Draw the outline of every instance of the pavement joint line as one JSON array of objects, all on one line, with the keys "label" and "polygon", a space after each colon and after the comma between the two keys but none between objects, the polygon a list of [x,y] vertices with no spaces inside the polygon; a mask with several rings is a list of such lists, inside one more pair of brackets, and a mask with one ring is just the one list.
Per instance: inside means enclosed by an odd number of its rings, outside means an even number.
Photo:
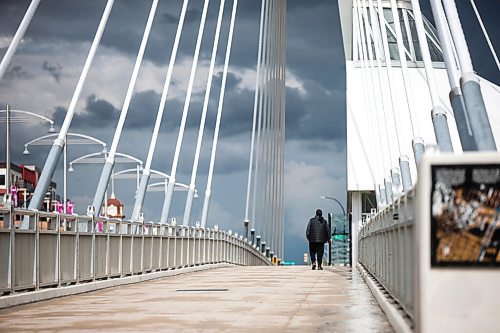
[{"label": "pavement joint line", "polygon": [[382,290],[377,286],[375,280],[370,277],[366,269],[359,263],[357,263],[356,266],[362,277],[365,282],[369,288],[380,307],[385,314],[389,322],[393,328],[397,333],[412,333],[413,331],[407,321],[405,320],[400,311],[398,311],[395,305],[390,303],[390,300],[384,294],[384,289]]},{"label": "pavement joint line", "polygon": [[26,304],[48,300],[55,298],[85,293],[130,284],[145,282],[156,279],[190,273],[207,270],[232,267],[236,266],[228,263],[219,263],[217,264],[210,264],[190,267],[172,270],[160,271],[149,273],[124,277],[105,280],[98,280],[91,282],[54,288],[50,288],[24,292],[11,295],[0,296],[0,310]]}]

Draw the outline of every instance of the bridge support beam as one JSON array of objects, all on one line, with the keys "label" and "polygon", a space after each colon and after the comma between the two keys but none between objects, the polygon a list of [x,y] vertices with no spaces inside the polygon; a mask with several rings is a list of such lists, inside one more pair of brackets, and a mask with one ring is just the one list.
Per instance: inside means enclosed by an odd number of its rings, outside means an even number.
[{"label": "bridge support beam", "polygon": [[455,87],[450,92],[449,96],[454,115],[463,151],[476,151],[477,149],[472,133],[467,115],[466,114],[466,108],[464,99],[460,89],[461,88]]},{"label": "bridge support beam", "polygon": [[[447,17],[452,38],[456,48],[458,60],[460,64],[460,69],[462,73],[461,82],[461,87],[472,132],[478,150],[483,151],[496,151],[496,146],[491,127],[486,110],[477,75],[475,74],[467,43],[462,28],[455,1],[449,0],[443,2],[445,12]],[[432,0],[431,3],[434,2],[432,9],[435,11],[440,4],[437,0]]]}]

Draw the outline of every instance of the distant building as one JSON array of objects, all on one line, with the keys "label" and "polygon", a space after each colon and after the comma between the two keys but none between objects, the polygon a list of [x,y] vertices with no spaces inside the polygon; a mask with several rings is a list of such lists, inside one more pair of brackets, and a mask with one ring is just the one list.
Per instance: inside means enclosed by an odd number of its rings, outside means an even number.
[{"label": "distant building", "polygon": [[[41,171],[41,170],[34,166],[18,165],[11,163],[10,168],[10,181],[11,187],[10,191],[14,196],[13,204],[17,207],[23,208],[27,207],[38,181]],[[58,199],[56,195],[56,183],[52,181],[46,195],[42,209],[43,210],[47,210],[54,211],[56,203]],[[3,205],[4,194],[9,191],[6,187],[7,171],[7,164],[4,162],[0,164],[0,205]]]},{"label": "distant building", "polygon": [[117,199],[116,198],[114,193],[112,193],[110,198],[107,201],[107,205],[102,208],[103,211],[106,211],[108,217],[114,218],[118,218],[122,219],[126,217],[123,213],[123,204]]}]

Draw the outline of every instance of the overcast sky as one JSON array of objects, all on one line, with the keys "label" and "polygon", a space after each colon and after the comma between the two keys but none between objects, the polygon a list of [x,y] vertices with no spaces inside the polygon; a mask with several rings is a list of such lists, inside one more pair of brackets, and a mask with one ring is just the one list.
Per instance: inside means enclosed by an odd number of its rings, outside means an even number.
[{"label": "overcast sky", "polygon": [[[305,225],[317,207],[339,214],[340,208],[333,202],[320,199],[320,195],[328,195],[338,198],[346,207],[345,76],[343,48],[336,0],[288,0],[287,55],[285,197],[286,242],[285,259],[300,261],[307,248],[304,236]],[[42,0],[22,44],[19,48],[8,71],[0,82],[0,107],[10,104],[12,108],[35,112],[54,119],[58,126],[62,123],[105,5],[105,0]],[[214,180],[209,225],[217,224],[241,233],[244,210],[255,80],[260,12],[260,0],[240,0],[238,10]],[[102,40],[81,95],[70,131],[95,136],[110,146],[152,1],[116,0]],[[118,150],[145,160],[165,77],[182,0],[161,0],[158,9]],[[201,12],[202,0],[191,0],[154,161],[153,168],[169,174],[183,105]],[[189,184],[191,168],[219,2],[212,0],[210,6],[197,75],[180,162],[177,181]],[[214,82],[197,184],[200,197],[194,204],[192,217],[199,220],[205,188],[218,94],[232,2],[228,0],[218,57],[217,78]],[[476,68],[481,75],[498,84],[499,75],[467,1],[458,1]],[[29,157],[22,156],[23,144],[46,133],[47,127],[42,124],[13,124],[12,137],[12,162],[43,166],[49,147],[33,146]],[[99,165],[78,165],[68,178],[69,197],[75,201],[80,213],[91,203],[101,169]],[[4,54],[29,4],[30,0],[0,0],[0,56]],[[496,19],[500,5],[491,0],[477,0],[477,4],[495,45],[500,45],[499,23]],[[130,217],[136,183],[132,180],[116,180],[115,195],[125,204],[125,214]],[[159,220],[163,198],[161,193],[153,192],[147,195],[144,210],[147,220]],[[181,218],[186,194],[176,191],[170,216]],[[84,154],[98,151],[97,146],[71,146],[67,149],[70,161]],[[62,161],[55,175],[59,191],[62,196]],[[117,171],[132,165],[117,165]],[[0,153],[4,157],[6,147],[2,145]],[[427,0],[421,4],[427,13]],[[6,130],[2,127],[0,134],[3,138]]]}]

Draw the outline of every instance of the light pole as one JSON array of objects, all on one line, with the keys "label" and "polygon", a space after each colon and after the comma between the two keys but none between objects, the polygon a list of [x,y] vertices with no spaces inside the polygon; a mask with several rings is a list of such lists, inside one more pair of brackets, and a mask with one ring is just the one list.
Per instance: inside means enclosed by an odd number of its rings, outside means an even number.
[{"label": "light pole", "polygon": [[[5,121],[6,125],[6,180],[5,184],[6,188],[6,194],[10,193],[10,171],[10,163],[10,129],[11,123],[24,123],[33,121],[32,117],[43,121],[47,121],[50,125],[48,132],[51,133],[55,133],[54,122],[53,120],[38,114],[29,111],[19,110],[12,110],[8,104],[5,110],[0,110],[0,123]],[[1,115],[5,113],[5,116]]]},{"label": "light pole", "polygon": [[[137,184],[139,181],[139,175],[143,170],[143,161],[138,158],[128,154],[123,153],[115,152],[115,164],[126,163],[136,163],[136,168],[124,170],[117,172],[113,174],[112,188],[114,193],[114,176],[117,176],[121,178],[130,178],[125,174],[132,171],[136,173]],[[107,156],[107,151],[103,150],[102,152],[93,153],[84,155],[77,158],[73,160],[69,163],[69,167],[68,171],[73,173],[74,169],[73,166],[77,164],[104,164],[106,160]],[[106,198],[104,201],[105,208],[104,211],[105,216],[107,216],[107,192],[104,193]]]},{"label": "light pole", "polygon": [[[339,204],[342,210],[344,222],[344,244],[345,242],[345,236],[346,238],[345,232],[346,214],[345,210],[341,202],[335,198],[333,197],[321,195],[320,198],[334,201]],[[332,250],[331,252],[332,244],[330,241],[329,246],[329,263],[331,263],[331,256]],[[330,225],[330,238],[329,236],[330,240],[332,236],[331,233],[331,222]],[[329,215],[329,219],[330,221],[330,217]],[[344,263],[345,265],[345,260]]]},{"label": "light pole", "polygon": [[345,218],[346,214],[345,210],[344,208],[340,201],[339,201],[336,199],[332,197],[328,196],[326,196],[322,195],[321,197],[320,195],[320,198],[325,199],[332,200],[338,203],[340,206],[342,210],[343,215]]},{"label": "light pole", "polygon": [[[67,133],[65,137],[64,154],[63,179],[63,205],[64,213],[66,213],[67,189],[67,146],[71,144],[78,145],[101,145],[103,154],[107,151],[106,144],[102,141],[98,139],[91,136],[77,133]],[[24,148],[23,155],[29,155],[30,153],[28,149],[29,146],[41,145],[44,146],[48,145],[52,145],[52,139],[58,136],[58,134],[50,134],[48,135],[42,136],[34,139],[24,144]]]}]

